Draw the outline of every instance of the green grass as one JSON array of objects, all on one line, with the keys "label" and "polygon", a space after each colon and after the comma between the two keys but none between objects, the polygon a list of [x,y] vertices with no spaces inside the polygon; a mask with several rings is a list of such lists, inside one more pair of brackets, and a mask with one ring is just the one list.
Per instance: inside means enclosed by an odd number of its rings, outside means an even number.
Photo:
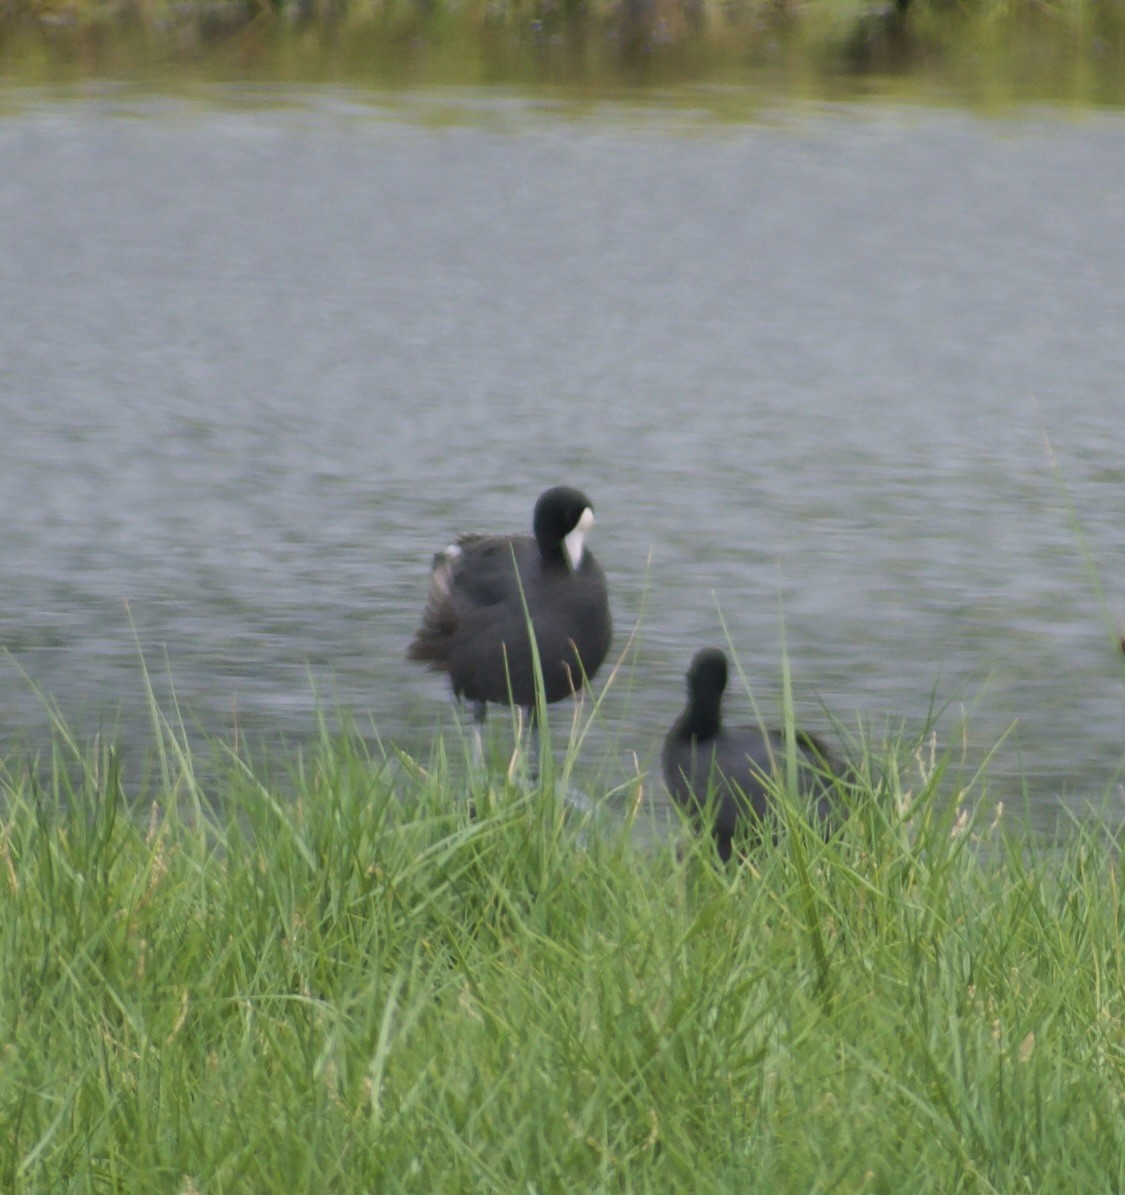
[{"label": "green grass", "polygon": [[15,1192],[769,1191],[1118,1192],[1125,1190],[1125,941],[1117,844],[1093,821],[1051,847],[1006,834],[1004,817],[964,815],[976,794],[956,791],[941,758],[900,748],[872,749],[845,793],[853,813],[840,836],[826,846],[796,818],[783,842],[741,867],[719,870],[704,843],[679,861],[673,841],[637,833],[652,804],[654,780],[637,778],[608,813],[578,816],[547,792],[478,785],[475,821],[439,744],[425,765],[392,752],[372,757],[355,735],[328,736],[291,760],[282,785],[228,752],[202,783],[189,752],[168,732],[155,788],[139,806],[126,801],[114,751],[78,748],[61,728],[53,757],[34,768],[10,759],[0,778],[0,1190]]},{"label": "green grass", "polygon": [[886,0],[11,0],[0,8],[0,69],[9,83],[40,86],[108,78],[165,91],[218,82],[274,83],[300,87],[330,84],[394,94],[421,89],[513,89],[580,107],[605,101],[655,101],[741,121],[788,99],[835,100],[871,96],[1001,110],[1027,102],[1125,106],[1125,0],[911,0],[905,17]]}]

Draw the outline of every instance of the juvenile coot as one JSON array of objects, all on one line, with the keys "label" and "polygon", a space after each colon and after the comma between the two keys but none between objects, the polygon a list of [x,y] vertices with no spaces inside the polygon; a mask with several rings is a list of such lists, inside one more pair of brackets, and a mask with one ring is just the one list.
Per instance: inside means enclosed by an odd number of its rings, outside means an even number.
[{"label": "juvenile coot", "polygon": [[431,584],[420,627],[408,649],[408,657],[449,675],[454,697],[472,702],[478,735],[489,703],[512,703],[528,710],[534,724],[535,677],[527,619],[534,628],[547,703],[552,703],[578,692],[603,662],[610,644],[612,628],[604,572],[583,542],[594,521],[593,506],[581,491],[563,486],[547,489],[536,502],[533,518],[534,537],[468,534],[434,557]]},{"label": "juvenile coot", "polygon": [[[722,861],[730,860],[735,838],[759,839],[766,824],[774,819],[768,781],[785,773],[786,745],[784,732],[750,727],[722,728],[722,700],[728,677],[727,659],[722,651],[704,648],[695,655],[687,674],[688,704],[665,738],[662,759],[665,782],[673,799],[689,813],[698,830],[705,831],[704,818],[710,810],[710,829]],[[833,822],[833,790],[829,774],[842,770],[825,745],[813,736],[797,730],[798,791],[805,799],[815,799],[814,818],[827,829]]]}]

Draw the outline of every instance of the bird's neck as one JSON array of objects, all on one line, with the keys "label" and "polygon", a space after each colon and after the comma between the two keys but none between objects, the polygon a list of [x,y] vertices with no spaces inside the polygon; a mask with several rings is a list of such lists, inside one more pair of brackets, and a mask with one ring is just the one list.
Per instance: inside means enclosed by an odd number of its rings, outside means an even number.
[{"label": "bird's neck", "polygon": [[698,701],[692,703],[681,717],[679,724],[680,736],[686,739],[707,740],[717,736],[721,729],[721,708],[719,702]]},{"label": "bird's neck", "polygon": [[553,570],[558,570],[568,573],[572,571],[570,563],[561,543],[550,548],[545,548],[540,544],[540,555],[545,566]]}]

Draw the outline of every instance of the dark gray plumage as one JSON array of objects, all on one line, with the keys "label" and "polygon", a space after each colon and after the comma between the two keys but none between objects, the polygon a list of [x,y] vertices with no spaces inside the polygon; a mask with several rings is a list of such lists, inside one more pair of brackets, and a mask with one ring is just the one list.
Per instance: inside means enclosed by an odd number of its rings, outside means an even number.
[{"label": "dark gray plumage", "polygon": [[[736,838],[759,841],[767,824],[775,819],[767,780],[784,773],[786,756],[785,733],[751,726],[725,729],[722,724],[722,700],[729,674],[725,654],[715,649],[703,649],[696,654],[687,673],[688,704],[665,738],[662,759],[665,782],[673,799],[688,812],[699,831],[708,830],[703,818],[710,812],[710,829],[723,862],[730,858]],[[843,770],[825,745],[808,733],[797,731],[798,792],[816,805],[810,814],[827,830],[834,822],[832,775]]]},{"label": "dark gray plumage", "polygon": [[449,676],[454,696],[473,702],[478,723],[484,719],[485,703],[513,703],[533,712],[535,704],[534,671],[527,622],[530,617],[539,654],[547,703],[551,703],[577,692],[595,673],[607,655],[613,631],[604,572],[582,542],[594,520],[591,502],[577,489],[559,486],[545,491],[534,506],[533,536],[465,535],[435,557],[430,589],[421,624],[409,648],[407,656]]}]

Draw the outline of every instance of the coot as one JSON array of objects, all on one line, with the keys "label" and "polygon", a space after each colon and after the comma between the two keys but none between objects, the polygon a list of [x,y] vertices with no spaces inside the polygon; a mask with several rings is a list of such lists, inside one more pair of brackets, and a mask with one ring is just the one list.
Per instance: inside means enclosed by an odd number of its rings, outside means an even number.
[{"label": "coot", "polygon": [[612,627],[604,572],[583,542],[594,520],[592,503],[577,489],[561,486],[546,490],[535,503],[532,536],[466,534],[434,557],[431,584],[420,627],[408,649],[408,656],[448,675],[454,696],[472,703],[478,736],[489,703],[515,704],[528,711],[534,724],[535,678],[528,624],[534,629],[547,703],[553,703],[578,692],[603,663],[610,644]]},{"label": "coot", "polygon": [[[664,740],[662,759],[665,782],[673,799],[688,812],[699,831],[706,832],[705,817],[710,813],[710,829],[723,862],[730,860],[735,840],[759,841],[767,824],[776,823],[769,784],[774,777],[783,776],[787,754],[784,732],[750,726],[727,729],[722,726],[722,700],[728,677],[727,659],[721,650],[705,648],[696,654],[687,673],[688,703]],[[798,794],[816,805],[811,814],[827,830],[834,820],[832,775],[841,772],[840,764],[818,738],[797,730]]]}]

